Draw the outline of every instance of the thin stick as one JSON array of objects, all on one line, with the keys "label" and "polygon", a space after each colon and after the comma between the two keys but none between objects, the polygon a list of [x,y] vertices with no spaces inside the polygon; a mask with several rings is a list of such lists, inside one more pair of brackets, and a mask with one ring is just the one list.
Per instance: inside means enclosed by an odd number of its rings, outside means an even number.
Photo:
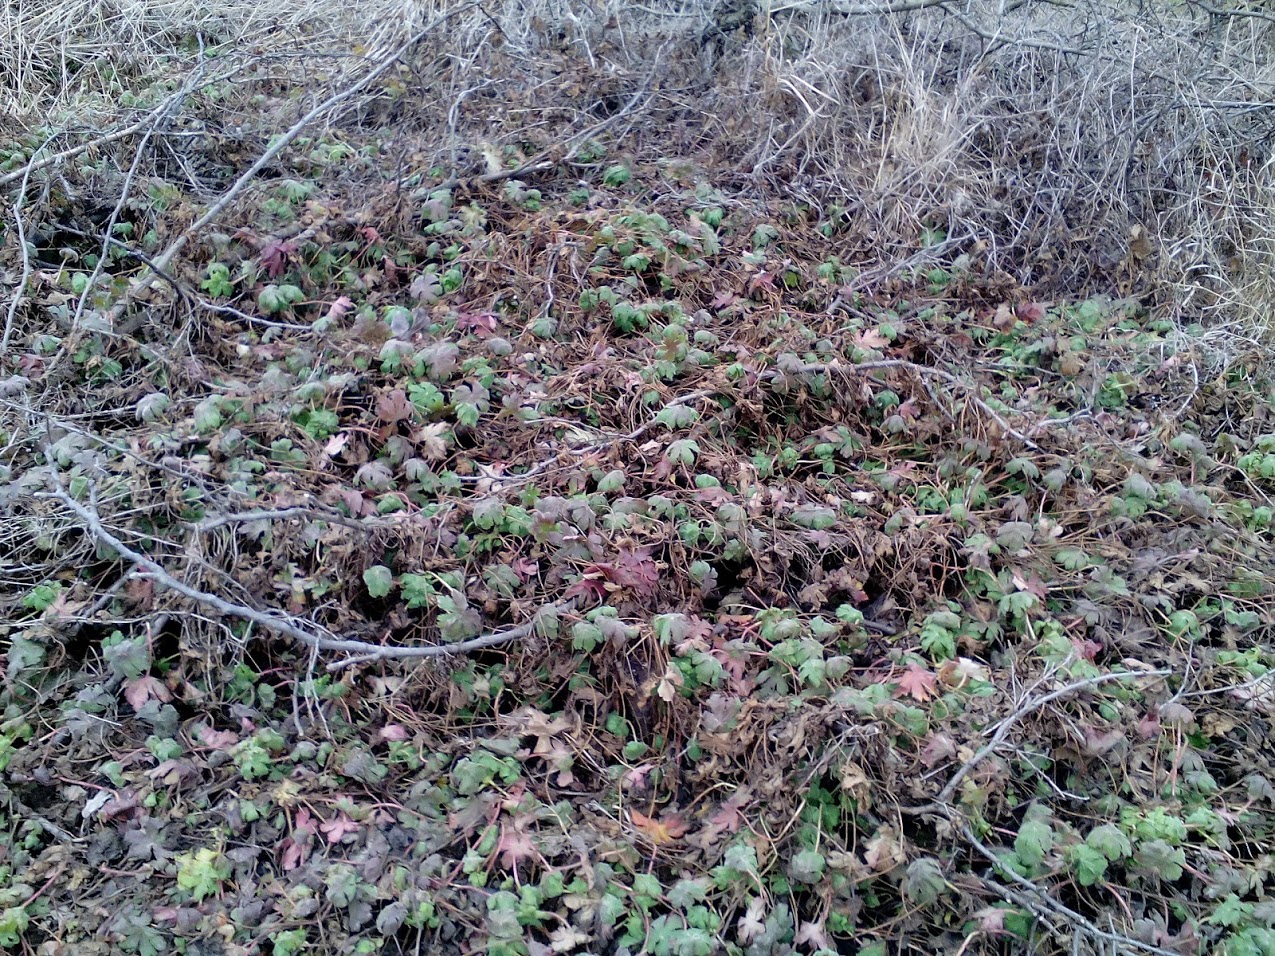
[{"label": "thin stick", "polygon": [[[23,270],[17,287],[14,292],[7,312],[3,335],[0,339],[0,355],[7,352],[9,345],[19,304],[25,294],[31,271],[31,264],[26,241],[25,226],[21,211],[29,181],[30,170],[29,165],[22,173],[18,195],[14,202],[13,210],[19,248],[23,264]],[[51,141],[50,137],[44,145]]]},{"label": "thin stick", "polygon": [[941,813],[949,816],[954,812],[951,801],[962,781],[981,763],[995,752],[1002,744],[1017,721],[1057,700],[1070,695],[1108,682],[1130,678],[1161,677],[1170,675],[1174,672],[1165,668],[1160,670],[1114,672],[1097,675],[1070,683],[1043,696],[1030,699],[998,724],[992,739],[957,770],[933,802],[922,806],[903,808],[909,816],[927,813]]},{"label": "thin stick", "polygon": [[[95,138],[40,160],[32,159],[22,167],[0,176],[0,186],[4,186],[20,178],[24,179],[32,173],[94,148],[110,144],[133,134],[156,122],[158,118],[165,114],[172,103],[186,96],[189,91],[183,88],[172,94],[136,123],[115,132]],[[222,76],[209,81],[210,83],[226,78]],[[32,155],[38,155],[43,146]]]},{"label": "thin stick", "polygon": [[[137,575],[151,578],[159,584],[225,615],[252,622],[272,632],[291,638],[312,649],[344,652],[361,655],[360,660],[403,659],[421,659],[453,656],[509,643],[529,636],[535,630],[536,620],[453,644],[410,647],[380,645],[363,641],[324,637],[306,630],[287,618],[232,602],[190,586],[172,576],[152,559],[130,547],[104,527],[98,515],[67,493],[57,473],[52,471],[56,489],[51,494],[79,517],[91,535],[137,565]],[[574,598],[542,608],[542,612],[552,610],[560,612],[574,607]],[[334,670],[344,665],[339,663],[328,667]]]},{"label": "thin stick", "polygon": [[376,530],[378,525],[365,523],[340,514],[306,506],[298,506],[271,510],[261,509],[235,513],[212,515],[194,524],[196,530],[203,532],[234,523],[249,523],[262,521],[289,520],[296,518],[308,518],[312,520],[338,524],[365,532]]},{"label": "thin stick", "polygon": [[[1082,915],[1056,900],[1031,881],[1014,872],[977,838],[969,827],[962,827],[962,833],[966,840],[982,855],[992,863],[995,869],[1009,877],[1011,881],[1023,887],[1029,897],[1038,901],[1050,910],[1096,937],[1103,939],[1125,949],[1150,953],[1160,956],[1181,956],[1175,952],[1120,934],[1109,932],[1100,928]],[[996,890],[1003,889],[995,884],[988,884]]]},{"label": "thin stick", "polygon": [[[258,174],[298,137],[302,131],[314,121],[364,89],[389,69],[404,54],[444,22],[476,4],[471,2],[462,4],[437,17],[357,82],[332,95],[313,108],[277,139],[231,186],[209,209],[182,232],[154,261],[159,269],[165,269],[195,234],[217,219]],[[154,284],[157,277],[155,269],[149,268],[132,283],[127,293],[112,307],[107,316],[111,323],[117,320],[131,300]]]}]

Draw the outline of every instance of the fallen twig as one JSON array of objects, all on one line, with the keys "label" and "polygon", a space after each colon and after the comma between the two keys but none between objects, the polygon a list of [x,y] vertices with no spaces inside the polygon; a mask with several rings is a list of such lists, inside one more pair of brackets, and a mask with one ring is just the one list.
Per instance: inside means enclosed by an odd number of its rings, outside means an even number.
[{"label": "fallen twig", "polygon": [[[166,269],[194,235],[217,219],[256,176],[300,135],[314,121],[364,89],[390,68],[400,57],[447,20],[476,5],[470,1],[439,15],[358,81],[330,96],[313,108],[276,139],[206,212],[192,223],[154,259],[158,269]],[[133,298],[153,285],[157,277],[157,269],[148,266],[106,314],[110,324],[116,321]]]},{"label": "fallen twig", "polygon": [[[56,489],[50,494],[80,518],[89,534],[138,566],[136,573],[222,614],[255,623],[270,631],[291,638],[312,649],[356,654],[358,661],[398,659],[422,659],[453,656],[505,644],[529,636],[537,625],[535,619],[528,623],[451,644],[408,647],[376,644],[369,642],[328,637],[316,634],[281,616],[227,600],[188,585],[174,577],[152,559],[130,547],[105,528],[96,512],[87,508],[69,494],[55,471],[51,471]],[[541,613],[548,611],[562,612],[574,606],[574,598],[542,608]],[[337,662],[328,667],[333,671],[348,665],[344,662]]]},{"label": "fallen twig", "polygon": [[1031,698],[1000,722],[991,740],[966,761],[953,775],[933,802],[917,807],[902,808],[909,815],[936,813],[951,815],[955,812],[951,800],[963,780],[980,764],[998,750],[1017,721],[1057,700],[1070,695],[1108,682],[1130,678],[1163,677],[1174,673],[1167,669],[1142,671],[1125,671],[1100,674],[1070,683],[1043,696]]},{"label": "fallen twig", "polygon": [[[962,834],[972,847],[989,861],[997,871],[1009,877],[1011,881],[1023,888],[1023,895],[1073,924],[1073,933],[1076,927],[1087,933],[1111,943],[1116,950],[1152,953],[1158,956],[1181,956],[1177,952],[1153,945],[1132,937],[1103,930],[1081,914],[1058,901],[1030,880],[1014,872],[984,844],[978,839],[970,828],[962,827]],[[985,881],[989,888],[1035,912],[1034,906],[1013,899],[1012,891],[998,884]]]},{"label": "fallen twig", "polygon": [[365,532],[373,530],[377,527],[337,513],[308,506],[298,506],[271,510],[263,509],[227,514],[215,514],[201,520],[193,525],[197,531],[205,532],[227,525],[234,524],[305,518],[312,520],[338,524]]},{"label": "fallen twig", "polygon": [[598,123],[574,135],[564,144],[544,150],[515,167],[468,177],[454,176],[440,183],[423,187],[422,192],[431,192],[452,189],[462,185],[487,185],[508,180],[523,175],[547,171],[571,161],[588,141],[625,116],[633,112],[644,98],[649,101],[651,94],[644,88],[637,92],[622,109]]},{"label": "fallen twig", "polygon": [[[189,94],[190,90],[184,86],[168,97],[135,123],[114,132],[97,137],[39,160],[34,158],[44,147],[34,153],[32,159],[22,166],[0,176],[0,188],[18,179],[26,179],[31,174],[84,152],[121,140],[154,124],[165,115],[171,106]],[[208,80],[208,84],[218,83],[236,71],[225,72]]]},{"label": "fallen twig", "polygon": [[32,270],[29,252],[27,248],[25,226],[21,211],[26,195],[31,169],[29,164],[21,172],[21,182],[17,197],[14,202],[13,211],[19,249],[23,265],[22,273],[17,286],[13,291],[11,300],[7,311],[3,334],[0,338],[0,354],[7,353],[18,308],[25,294]]}]

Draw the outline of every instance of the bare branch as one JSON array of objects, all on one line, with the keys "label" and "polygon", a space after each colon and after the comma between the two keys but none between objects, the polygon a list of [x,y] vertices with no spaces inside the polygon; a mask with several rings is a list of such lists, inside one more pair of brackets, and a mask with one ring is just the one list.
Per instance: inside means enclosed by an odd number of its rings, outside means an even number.
[{"label": "bare branch", "polygon": [[[98,515],[68,494],[55,470],[50,469],[56,487],[51,495],[78,516],[91,536],[139,566],[136,575],[150,578],[159,584],[224,615],[248,621],[274,633],[287,637],[315,650],[343,652],[360,655],[359,660],[422,659],[454,656],[517,641],[532,634],[537,626],[536,619],[524,624],[452,644],[409,647],[380,645],[369,642],[328,637],[314,633],[281,616],[244,605],[231,602],[186,584],[170,574],[152,559],[130,547],[104,527]],[[541,614],[550,611],[560,613],[574,606],[574,598],[541,608]]]},{"label": "bare branch", "polygon": [[833,2],[795,2],[771,8],[770,14],[792,11],[813,12],[825,12],[848,16],[880,15],[913,12],[942,5],[947,0],[893,0],[895,1],[876,4],[848,4]]},{"label": "bare branch", "polygon": [[1260,10],[1220,9],[1200,0],[1187,0],[1188,4],[1212,16],[1222,18],[1250,18],[1275,23],[1275,14]]},{"label": "bare branch", "polygon": [[213,515],[198,522],[194,526],[197,531],[205,532],[231,524],[286,520],[301,518],[337,524],[365,532],[374,530],[376,526],[333,512],[306,506],[298,506],[289,508],[270,510],[263,509],[229,514]]},{"label": "bare branch", "polygon": [[[1176,952],[1134,938],[1102,929],[1081,914],[1061,903],[1030,880],[1014,872],[982,842],[977,837],[969,827],[965,825],[960,832],[975,850],[992,864],[994,869],[1022,888],[1026,897],[1072,923],[1073,934],[1077,929],[1113,944],[1116,951],[1152,953],[1156,956],[1181,956]],[[1035,907],[1017,899],[1013,891],[1001,893],[1008,888],[989,882],[988,887],[1035,912]]]},{"label": "bare branch", "polygon": [[1041,697],[1029,699],[1001,722],[991,740],[958,769],[935,800],[939,804],[948,804],[965,778],[976,767],[999,748],[1015,724],[1025,716],[1041,709],[1054,701],[1108,682],[1135,678],[1162,677],[1171,674],[1172,670],[1158,670],[1109,672],[1073,682]]},{"label": "bare branch", "polygon": [[951,817],[957,812],[951,801],[961,783],[975,768],[999,749],[1014,726],[1019,720],[1057,700],[1108,682],[1133,678],[1163,677],[1174,673],[1166,668],[1157,670],[1110,672],[1072,682],[1045,695],[1038,697],[1030,697],[1011,714],[996,724],[996,729],[991,740],[964,763],[953,775],[938,796],[930,803],[919,806],[901,808],[902,812],[910,816],[929,814],[938,814]]},{"label": "bare branch", "polygon": [[[458,6],[438,16],[358,81],[330,96],[309,111],[274,141],[261,155],[206,212],[185,229],[154,261],[159,269],[166,269],[194,235],[217,219],[258,174],[298,137],[309,125],[364,89],[392,67],[405,53],[449,19],[475,6],[473,1]],[[132,299],[152,286],[157,277],[156,270],[148,267],[106,315],[111,322],[117,320]]]}]

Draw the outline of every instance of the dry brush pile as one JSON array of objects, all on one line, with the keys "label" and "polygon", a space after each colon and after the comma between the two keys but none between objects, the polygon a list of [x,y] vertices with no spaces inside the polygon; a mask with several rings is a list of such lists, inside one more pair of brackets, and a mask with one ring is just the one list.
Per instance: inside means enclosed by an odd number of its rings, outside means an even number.
[{"label": "dry brush pile", "polygon": [[43,954],[381,952],[765,954],[799,951],[1275,952],[1275,908],[1270,904],[1272,484],[1275,474],[1271,387],[1261,349],[1266,217],[1262,83],[1269,17],[1196,5],[1111,11],[913,1],[879,6],[423,5],[352,24],[324,9],[234,10],[216,25],[174,8],[128,54],[80,48],[19,7],[8,95],[16,109],[54,108],[0,159],[13,210],[0,267],[16,292],[6,313],[0,499],[5,653],[0,945]]}]

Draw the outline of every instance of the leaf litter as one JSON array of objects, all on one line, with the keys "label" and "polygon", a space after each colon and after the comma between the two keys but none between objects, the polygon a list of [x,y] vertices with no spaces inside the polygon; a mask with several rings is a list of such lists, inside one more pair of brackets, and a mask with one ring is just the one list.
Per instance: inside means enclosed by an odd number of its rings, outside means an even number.
[{"label": "leaf litter", "polygon": [[[1075,939],[1132,952],[1265,952],[1274,944],[1266,889],[1275,782],[1269,760],[1272,562],[1267,384],[1253,376],[1196,388],[1166,329],[1133,300],[1044,302],[955,261],[944,281],[902,272],[861,289],[829,255],[817,209],[784,200],[737,200],[723,216],[645,171],[574,206],[548,179],[535,202],[499,186],[444,190],[427,201],[462,215],[454,221],[352,195],[306,206],[306,239],[248,203],[235,214],[268,239],[236,245],[234,309],[278,306],[285,321],[263,325],[224,312],[200,313],[180,362],[164,325],[144,321],[125,336],[83,332],[74,355],[29,337],[6,418],[42,415],[46,436],[18,446],[4,492],[7,554],[28,554],[9,621],[0,754],[11,830],[0,932],[38,952],[330,952],[778,952],[912,947],[1067,952]],[[372,650],[317,653],[171,588],[121,557],[51,493],[54,469],[72,499],[193,592],[282,615]],[[424,663],[396,660],[398,647],[471,647]],[[206,275],[214,252],[191,249],[182,269]]]}]

